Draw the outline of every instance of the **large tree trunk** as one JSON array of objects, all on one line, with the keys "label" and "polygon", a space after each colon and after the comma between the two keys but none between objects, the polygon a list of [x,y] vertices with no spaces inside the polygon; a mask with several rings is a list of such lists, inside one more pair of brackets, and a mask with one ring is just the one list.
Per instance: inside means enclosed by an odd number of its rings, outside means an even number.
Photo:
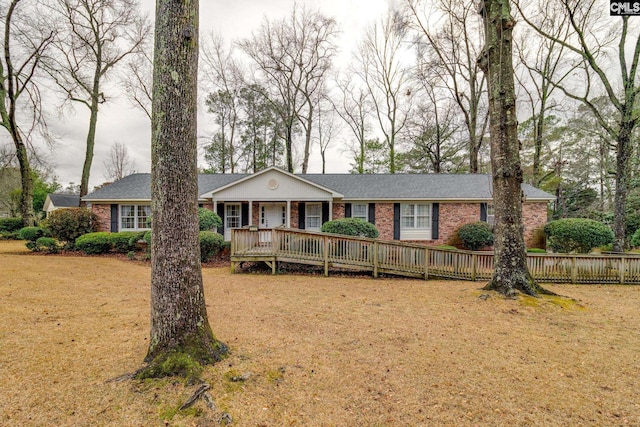
[{"label": "large tree trunk", "polygon": [[16,130],[15,135],[12,131],[12,136],[14,140],[16,151],[20,169],[21,179],[20,214],[22,218],[23,226],[26,227],[35,225],[35,216],[33,206],[33,175],[28,157],[28,152],[26,147],[19,132]]},{"label": "large tree trunk", "polygon": [[151,329],[149,349],[145,361],[150,364],[140,372],[139,377],[173,375],[198,376],[200,366],[221,360],[227,350],[226,346],[214,338],[207,316],[203,288],[198,240],[197,191],[197,146],[196,135],[198,42],[198,0],[156,0],[156,19],[152,121],[152,230]]},{"label": "large tree trunk", "polygon": [[[91,99],[90,110],[89,129],[87,134],[86,143],[85,158],[82,171],[80,187],[80,198],[81,198],[88,194],[90,174],[94,153],[95,140],[99,106],[99,75],[97,67],[94,79],[94,84]],[[86,206],[86,203],[81,201],[81,206]]]},{"label": "large tree trunk", "polygon": [[523,193],[521,187],[523,176],[520,161],[517,128],[516,108],[512,59],[512,28],[515,23],[510,14],[509,0],[484,0],[482,13],[484,18],[486,46],[479,61],[481,67],[487,76],[489,93],[490,137],[493,180],[493,196],[496,222],[494,244],[494,275],[485,289],[497,291],[507,296],[513,296],[518,291],[531,295],[546,291],[535,283],[527,267],[525,246],[523,237],[522,204]]},{"label": "large tree trunk", "polygon": [[614,230],[615,238],[613,248],[614,252],[624,252],[626,245],[626,208],[629,185],[629,174],[631,154],[631,136],[633,124],[623,118],[617,140],[616,165],[616,186],[614,206]]}]

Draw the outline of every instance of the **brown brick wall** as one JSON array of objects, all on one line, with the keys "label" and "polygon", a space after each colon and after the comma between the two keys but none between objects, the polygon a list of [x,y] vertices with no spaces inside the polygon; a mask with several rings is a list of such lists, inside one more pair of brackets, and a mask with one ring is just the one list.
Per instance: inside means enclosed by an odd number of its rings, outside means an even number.
[{"label": "brown brick wall", "polygon": [[375,203],[375,224],[380,233],[379,239],[389,240],[393,240],[393,221],[394,203]]},{"label": "brown brick wall", "polygon": [[439,239],[432,242],[435,244],[446,244],[454,234],[459,227],[465,224],[480,221],[480,203],[440,203],[439,214]]},{"label": "brown brick wall", "polygon": [[296,229],[299,227],[298,221],[299,211],[299,202],[291,202],[291,208],[290,227]]},{"label": "brown brick wall", "polygon": [[105,232],[109,232],[111,227],[111,204],[92,204],[91,209],[93,213],[97,216],[98,231]]},{"label": "brown brick wall", "polygon": [[541,203],[523,203],[523,217],[524,233],[525,245],[528,247],[532,247],[536,246],[534,237],[536,230],[545,225],[548,220],[548,215],[547,202]]},{"label": "brown brick wall", "polygon": [[333,203],[332,221],[333,220],[339,219],[345,217],[345,204],[343,203]]}]

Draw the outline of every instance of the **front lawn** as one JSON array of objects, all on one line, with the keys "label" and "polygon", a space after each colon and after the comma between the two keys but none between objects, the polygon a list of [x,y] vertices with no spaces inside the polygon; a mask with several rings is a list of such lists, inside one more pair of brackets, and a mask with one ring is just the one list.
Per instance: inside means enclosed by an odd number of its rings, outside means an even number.
[{"label": "front lawn", "polygon": [[144,357],[148,340],[150,266],[117,258],[30,255],[22,242],[0,241],[0,426],[200,426],[217,425],[222,416],[237,426],[347,426],[484,425],[527,426],[572,425],[640,425],[640,409],[636,380],[640,365],[640,286],[548,286],[551,290],[576,299],[578,304],[546,299],[506,300],[479,290],[483,283],[289,275],[245,274],[231,275],[227,266],[203,269],[209,315],[215,335],[231,347],[231,357],[206,371],[203,378],[211,385],[212,409],[201,400],[189,411],[176,411],[197,387],[170,380],[150,382],[108,381],[138,368]]}]

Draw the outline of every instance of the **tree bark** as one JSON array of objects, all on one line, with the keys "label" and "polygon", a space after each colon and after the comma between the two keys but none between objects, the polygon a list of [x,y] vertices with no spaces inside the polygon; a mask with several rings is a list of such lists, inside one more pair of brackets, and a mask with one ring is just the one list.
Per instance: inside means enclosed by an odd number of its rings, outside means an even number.
[{"label": "tree bark", "polygon": [[[198,40],[198,0],[156,0],[156,19],[152,121],[152,229],[151,328],[149,349],[145,361],[149,364],[137,375],[144,378],[170,375],[199,376],[198,367],[221,360],[227,351],[226,346],[215,339],[209,324],[205,306],[198,239],[197,193],[197,143],[196,139]],[[194,360],[197,364],[195,371],[189,367]],[[168,359],[175,363],[165,363]]]},{"label": "tree bark", "polygon": [[515,23],[510,13],[509,0],[484,0],[481,12],[485,23],[485,48],[479,60],[479,64],[488,79],[489,99],[491,159],[493,178],[493,196],[496,222],[494,244],[494,275],[485,289],[495,290],[507,296],[514,296],[518,291],[530,295],[546,291],[535,283],[527,267],[523,233],[522,210],[523,193],[521,187],[523,176],[521,167],[517,134],[517,125],[513,67],[512,62],[512,29]]}]

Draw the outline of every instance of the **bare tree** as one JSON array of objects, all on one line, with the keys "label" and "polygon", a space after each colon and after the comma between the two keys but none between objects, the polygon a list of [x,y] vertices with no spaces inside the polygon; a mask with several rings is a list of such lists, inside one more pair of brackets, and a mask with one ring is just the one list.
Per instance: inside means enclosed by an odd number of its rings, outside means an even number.
[{"label": "bare tree", "polygon": [[509,0],[484,0],[480,7],[485,25],[485,48],[478,60],[481,68],[487,77],[489,102],[491,154],[494,204],[496,222],[494,244],[494,271],[492,279],[485,289],[497,291],[507,296],[512,296],[518,291],[531,295],[546,291],[536,284],[527,267],[522,218],[522,175],[517,134],[517,124],[512,45],[512,28],[516,24],[510,13]]},{"label": "bare tree", "polygon": [[110,181],[115,181],[135,172],[135,161],[130,158],[126,145],[117,141],[111,146],[109,157],[104,163],[105,168],[107,172],[106,178]]},{"label": "bare tree", "polygon": [[259,82],[267,91],[267,96],[280,116],[285,127],[287,169],[293,173],[293,139],[295,122],[302,126],[305,135],[302,164],[302,173],[307,173],[311,147],[312,132],[315,120],[316,94],[326,78],[336,51],[334,39],[338,32],[336,21],[317,12],[313,12],[294,6],[289,18],[274,22],[265,19],[259,30],[253,34],[251,38],[241,41],[239,45],[242,49],[257,65],[260,73]]},{"label": "bare tree", "polygon": [[96,129],[100,104],[108,101],[104,91],[104,84],[114,67],[121,61],[130,55],[139,52],[149,32],[149,25],[139,12],[139,6],[137,0],[56,0],[55,9],[65,22],[64,31],[60,34],[55,43],[57,53],[48,63],[49,72],[64,94],[67,101],[76,102],[87,107],[90,113],[84,164],[82,169],[80,197],[87,195],[96,137]]},{"label": "bare tree", "polygon": [[148,52],[147,43],[144,43],[138,54],[129,57],[126,66],[127,69],[122,81],[123,89],[133,106],[139,109],[151,120],[152,88],[152,82],[153,62],[152,53]]},{"label": "bare tree", "polygon": [[[626,238],[625,219],[629,181],[629,172],[632,149],[632,136],[640,121],[640,110],[636,107],[640,94],[640,80],[638,76],[638,68],[640,60],[640,27],[631,24],[628,16],[610,18],[603,16],[608,9],[595,0],[583,1],[557,0],[542,3],[538,9],[527,9],[520,7],[519,10],[525,22],[541,35],[563,47],[571,55],[576,67],[571,79],[553,79],[552,84],[558,88],[569,98],[580,102],[590,110],[600,125],[616,143],[616,187],[614,206],[614,251],[624,251]],[[564,39],[547,29],[544,24],[551,14],[555,14],[558,9],[565,16],[569,31],[569,39]],[[616,115],[613,121],[594,100],[604,92],[611,105],[615,107]],[[579,79],[583,84],[570,84]]]},{"label": "bare tree", "polygon": [[[447,0],[438,0],[435,10],[431,10],[432,4],[419,0],[405,0],[409,13],[411,25],[418,33],[418,51],[419,61],[426,62],[439,69],[442,81],[449,91],[463,116],[468,135],[469,171],[476,174],[479,170],[478,158],[487,128],[488,118],[488,110],[486,106],[486,77],[481,71],[476,61],[482,48],[481,23],[475,9],[474,2]],[[440,21],[434,21],[433,16],[444,15]]]},{"label": "bare tree", "polygon": [[[37,8],[19,10],[21,0],[12,0],[3,18],[2,44],[4,53],[0,62],[0,124],[9,134],[13,143],[20,170],[21,182],[20,211],[24,226],[34,225],[35,219],[33,205],[33,175],[29,156],[30,130],[43,123],[40,92],[35,82],[36,73],[41,65],[41,57],[54,38],[54,31],[44,29],[39,25]],[[21,127],[19,123],[20,102],[25,98],[31,114],[31,123],[27,122],[27,126]]]},{"label": "bare tree", "polygon": [[356,143],[351,146],[351,150],[357,160],[353,167],[354,172],[360,174],[365,173],[365,154],[367,135],[369,128],[368,117],[369,119],[369,92],[362,86],[356,86],[351,75],[338,80],[336,86],[336,90],[339,94],[339,101],[334,101],[334,108],[336,112],[348,126],[352,133]]},{"label": "bare tree", "polygon": [[197,134],[198,8],[198,1],[178,2],[171,0],[157,0],[153,84],[152,145],[152,231],[151,252],[152,268],[151,291],[151,329],[148,353],[145,359],[148,365],[137,373],[139,378],[171,375],[198,377],[201,365],[214,363],[222,358],[227,350],[226,346],[215,339],[208,321],[204,296],[198,239]]},{"label": "bare tree", "polygon": [[410,69],[402,57],[407,52],[402,48],[405,41],[404,23],[399,20],[399,16],[390,11],[380,22],[375,22],[368,28],[355,59],[355,71],[359,77],[363,81],[372,104],[375,119],[383,136],[383,140],[388,152],[388,170],[391,174],[396,172],[396,152],[397,138],[406,124],[412,105],[413,96],[415,91],[412,86]]}]

